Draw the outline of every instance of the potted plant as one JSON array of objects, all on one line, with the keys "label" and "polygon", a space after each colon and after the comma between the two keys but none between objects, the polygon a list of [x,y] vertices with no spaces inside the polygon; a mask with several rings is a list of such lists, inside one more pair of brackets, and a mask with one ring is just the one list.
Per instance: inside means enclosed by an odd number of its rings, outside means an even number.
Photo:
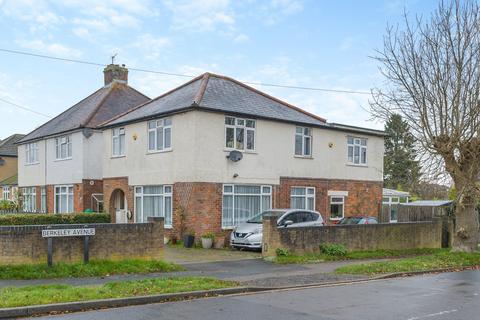
[{"label": "potted plant", "polygon": [[194,244],[195,237],[193,232],[187,232],[183,237],[183,243],[185,248],[192,248]]},{"label": "potted plant", "polygon": [[208,249],[212,248],[215,237],[214,233],[210,232],[203,234],[201,238],[202,246],[204,249]]}]

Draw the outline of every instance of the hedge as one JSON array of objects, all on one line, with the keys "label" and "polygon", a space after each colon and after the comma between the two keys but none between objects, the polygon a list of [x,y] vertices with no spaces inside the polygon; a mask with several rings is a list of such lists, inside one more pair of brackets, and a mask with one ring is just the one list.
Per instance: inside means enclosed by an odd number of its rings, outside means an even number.
[{"label": "hedge", "polygon": [[58,224],[77,224],[100,223],[111,223],[111,218],[109,214],[99,213],[93,213],[89,214],[81,213],[75,214],[4,214],[0,215],[0,225],[35,225]]}]

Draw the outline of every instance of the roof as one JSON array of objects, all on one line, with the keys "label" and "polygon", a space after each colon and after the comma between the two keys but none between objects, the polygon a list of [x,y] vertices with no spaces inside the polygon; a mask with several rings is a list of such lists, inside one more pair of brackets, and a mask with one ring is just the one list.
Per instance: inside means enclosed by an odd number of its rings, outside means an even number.
[{"label": "roof", "polygon": [[453,201],[449,200],[420,200],[412,202],[402,204],[402,205],[411,206],[422,206],[433,207],[444,206],[449,205],[453,203]]},{"label": "roof", "polygon": [[18,185],[18,175],[14,175],[14,176],[8,178],[3,180],[4,181],[0,181],[0,186],[11,185]]},{"label": "roof", "polygon": [[22,143],[82,128],[95,128],[102,123],[140,104],[142,104],[150,100],[149,98],[131,87],[124,83],[114,81],[110,85],[104,86],[62,113],[25,136],[19,143]]},{"label": "roof", "polygon": [[13,134],[0,142],[0,156],[4,156],[17,157],[18,155],[17,147],[15,143],[22,139],[25,135],[21,134]]},{"label": "roof", "polygon": [[408,197],[410,196],[409,192],[401,191],[392,189],[384,188],[383,189],[383,193],[382,191],[383,196],[389,196],[404,197]]}]

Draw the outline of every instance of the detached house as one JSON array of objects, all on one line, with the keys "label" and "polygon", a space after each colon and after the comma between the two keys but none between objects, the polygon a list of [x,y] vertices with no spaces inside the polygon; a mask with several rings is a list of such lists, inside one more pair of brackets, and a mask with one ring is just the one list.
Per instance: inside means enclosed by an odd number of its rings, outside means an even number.
[{"label": "detached house", "polygon": [[29,212],[47,212],[62,213],[81,212],[87,209],[102,211],[103,176],[102,163],[105,147],[103,143],[102,131],[97,128],[102,123],[150,99],[128,85],[128,70],[122,66],[111,64],[104,69],[104,86],[53,119],[28,134],[18,142],[18,181],[23,200],[23,210]]},{"label": "detached house", "polygon": [[193,232],[198,236],[208,231],[217,232],[228,230],[265,209],[292,207],[318,210],[329,222],[350,215],[377,215],[382,201],[384,139],[381,131],[332,123],[228,77],[206,73],[181,86],[126,112],[103,124],[103,189],[105,208],[119,221],[143,222],[150,216],[165,216],[165,225],[172,235],[178,235],[183,231]]},{"label": "detached house", "polygon": [[14,144],[25,136],[21,134],[14,134],[1,141],[0,142],[0,200],[9,200],[11,201],[16,200],[17,186],[17,173],[18,163],[17,146]]}]

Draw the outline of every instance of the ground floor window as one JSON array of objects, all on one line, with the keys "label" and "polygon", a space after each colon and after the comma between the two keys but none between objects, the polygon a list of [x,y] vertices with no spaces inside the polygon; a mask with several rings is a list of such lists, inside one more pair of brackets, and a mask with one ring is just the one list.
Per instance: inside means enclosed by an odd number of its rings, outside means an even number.
[{"label": "ground floor window", "polygon": [[343,218],[344,216],[344,204],[345,198],[342,196],[331,196],[330,199],[330,219],[334,220],[338,220]]},{"label": "ground floor window", "polygon": [[222,228],[230,228],[247,221],[247,220],[263,211],[271,209],[272,195],[272,190],[271,186],[261,185],[237,185],[225,184],[223,187],[222,221]]},{"label": "ground floor window", "polygon": [[63,185],[65,186],[55,186],[55,213],[73,213],[74,209],[73,192],[73,186]]},{"label": "ground floor window", "polygon": [[148,217],[164,217],[166,227],[172,227],[172,195],[173,187],[170,185],[155,185],[153,186],[139,186],[135,187],[135,210],[136,222],[146,222]]},{"label": "ground floor window", "polygon": [[291,187],[291,209],[300,209],[315,210],[315,187]]},{"label": "ground floor window", "polygon": [[2,199],[5,200],[10,200],[10,187],[8,186],[3,186],[2,191]]},{"label": "ground floor window", "polygon": [[36,212],[36,188],[34,187],[27,187],[22,189],[23,202],[23,206],[22,208],[24,212]]},{"label": "ground floor window", "polygon": [[91,199],[92,207],[91,209],[95,212],[96,212],[100,213],[104,211],[104,199],[103,194],[95,193],[91,195]]},{"label": "ground floor window", "polygon": [[41,187],[41,206],[40,210],[42,213],[46,213],[47,212],[46,199],[46,187]]}]

